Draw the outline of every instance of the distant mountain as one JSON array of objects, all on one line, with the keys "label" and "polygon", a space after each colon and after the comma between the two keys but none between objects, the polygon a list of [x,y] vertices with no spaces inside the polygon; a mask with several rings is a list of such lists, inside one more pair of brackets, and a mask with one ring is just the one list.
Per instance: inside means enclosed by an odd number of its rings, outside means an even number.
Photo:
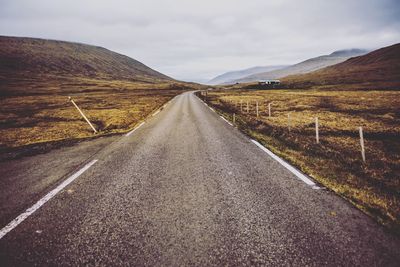
[{"label": "distant mountain", "polygon": [[400,89],[400,43],[394,45],[379,49],[362,56],[351,58],[344,62],[331,66],[306,74],[289,76],[282,79],[283,83],[293,87],[323,86],[327,87],[340,85],[340,88],[357,88],[380,89]]},{"label": "distant mountain", "polygon": [[84,44],[60,41],[31,38],[10,37],[0,36],[0,79],[6,79],[39,76],[71,76],[86,77],[100,79],[112,79],[138,81],[172,80],[172,79],[148,67],[142,63],[136,60],[101,47]]},{"label": "distant mountain", "polygon": [[363,55],[369,52],[367,51],[369,50],[361,49],[348,49],[346,50],[339,50],[332,53],[328,56],[335,57],[351,57]]},{"label": "distant mountain", "polygon": [[286,76],[291,75],[307,73],[329,66],[337,64],[342,62],[352,57],[359,56],[367,53],[367,50],[357,49],[350,49],[348,50],[341,50],[333,52],[329,55],[325,55],[313,58],[307,60],[294,65],[292,65],[282,69],[265,72],[255,74],[233,81],[236,82],[251,82],[259,80],[272,79],[279,79]]},{"label": "distant mountain", "polygon": [[228,83],[241,78],[254,74],[280,69],[281,69],[288,66],[286,65],[281,65],[277,66],[259,66],[246,69],[242,70],[234,71],[227,72],[216,77],[207,82],[207,84],[214,85]]}]

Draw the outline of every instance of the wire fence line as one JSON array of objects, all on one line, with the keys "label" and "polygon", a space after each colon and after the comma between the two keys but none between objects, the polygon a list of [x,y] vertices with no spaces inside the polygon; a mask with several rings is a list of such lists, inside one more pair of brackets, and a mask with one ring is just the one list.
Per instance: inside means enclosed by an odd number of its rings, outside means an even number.
[{"label": "wire fence line", "polygon": [[[225,107],[225,112],[231,113],[226,119],[233,121],[231,122],[236,125],[240,117],[249,117],[252,119],[261,121],[262,123],[266,123],[270,122],[268,126],[286,128],[289,136],[298,133],[302,132],[308,135],[310,134],[309,128],[312,127],[316,145],[323,145],[324,134],[328,135],[332,134],[333,130],[325,129],[323,125],[323,118],[318,116],[310,117],[306,117],[301,114],[301,112],[291,111],[274,111],[274,102],[266,100],[249,100],[247,97],[245,100],[241,99],[236,101],[232,100],[215,99],[219,104]],[[366,164],[366,155],[364,133],[363,126],[355,125],[353,131],[344,130],[342,133],[359,139],[359,152],[363,163]],[[283,115],[284,114],[286,118],[286,124],[280,123],[282,124],[276,126],[277,122],[271,123],[272,120]],[[207,91],[199,93],[205,102],[209,102],[210,98]]]}]

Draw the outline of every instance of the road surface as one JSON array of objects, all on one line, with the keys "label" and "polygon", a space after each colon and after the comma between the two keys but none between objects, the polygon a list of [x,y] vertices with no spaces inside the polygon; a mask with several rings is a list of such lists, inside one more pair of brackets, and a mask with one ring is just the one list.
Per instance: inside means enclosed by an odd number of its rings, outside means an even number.
[{"label": "road surface", "polygon": [[[154,266],[202,265],[234,265],[387,266],[395,266],[400,263],[399,238],[387,232],[367,216],[333,193],[308,185],[202,103],[193,93],[184,93],[173,100],[159,113],[129,135],[80,145],[69,149],[4,163],[10,170],[2,173],[3,195],[11,191],[1,205],[2,228],[67,179],[74,178],[70,183],[61,189],[0,239],[0,265],[141,265]],[[73,168],[66,176],[67,168]]]}]

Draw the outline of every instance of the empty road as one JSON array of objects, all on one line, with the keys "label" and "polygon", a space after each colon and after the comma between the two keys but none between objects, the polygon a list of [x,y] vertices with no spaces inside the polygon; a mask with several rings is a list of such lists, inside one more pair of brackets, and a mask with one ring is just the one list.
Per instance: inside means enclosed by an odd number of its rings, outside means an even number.
[{"label": "empty road", "polygon": [[[21,223],[15,226],[0,239],[0,266],[41,265],[128,265],[165,266],[218,265],[371,266],[395,266],[400,264],[400,243],[398,238],[388,233],[370,218],[330,191],[317,188],[304,182],[202,103],[193,93],[185,93],[175,98],[159,113],[129,135],[115,137],[105,145],[93,140],[91,147],[82,144],[70,149],[68,159],[52,153],[25,159],[31,161],[38,157],[47,158],[34,165],[16,172],[12,178],[1,177],[2,181],[15,179],[17,186],[1,205],[2,228],[32,205],[37,208]],[[39,193],[26,194],[27,190],[35,190],[35,186],[48,177],[37,170],[46,167],[53,176],[68,163],[75,168],[68,176],[40,187]],[[36,202],[69,178],[71,182],[46,199],[42,206],[34,206]],[[89,153],[83,163],[78,163],[69,158],[78,158],[85,153]],[[18,169],[19,160],[7,164]],[[22,177],[27,180],[23,183],[17,182]]]}]

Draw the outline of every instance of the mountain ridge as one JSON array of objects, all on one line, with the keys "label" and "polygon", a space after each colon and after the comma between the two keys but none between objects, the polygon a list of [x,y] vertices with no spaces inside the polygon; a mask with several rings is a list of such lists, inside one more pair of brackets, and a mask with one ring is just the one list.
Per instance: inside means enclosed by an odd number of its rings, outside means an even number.
[{"label": "mountain ridge", "polygon": [[294,75],[288,76],[282,79],[283,83],[291,87],[331,86],[341,85],[343,87],[355,86],[355,87],[368,89],[372,88],[381,89],[387,89],[400,88],[400,42],[393,45],[381,48],[361,56],[351,58],[345,61],[310,73],[299,75]]},{"label": "mountain ridge", "polygon": [[249,75],[263,72],[268,71],[270,71],[283,68],[289,66],[287,65],[272,65],[270,66],[257,66],[244,69],[241,70],[229,71],[215,77],[207,82],[207,84],[215,85],[219,84],[223,84],[231,81],[237,79],[245,77]]},{"label": "mountain ridge", "polygon": [[291,75],[307,73],[321,69],[325,67],[337,64],[343,62],[348,59],[352,57],[367,53],[367,50],[361,49],[356,49],[347,49],[335,51],[328,55],[324,55],[308,59],[282,69],[266,72],[251,75],[238,80],[234,80],[233,83],[238,82],[251,82],[259,80],[272,79],[280,79],[287,76]]},{"label": "mountain ridge", "polygon": [[142,63],[125,55],[117,53],[103,47],[80,43],[27,37],[22,37],[0,36],[0,75],[8,77],[15,77],[28,75],[35,76],[42,75],[69,76],[74,75],[86,77],[105,79],[113,79],[137,81],[151,81],[152,79],[163,80],[173,80],[173,79],[161,73],[154,70]]}]

